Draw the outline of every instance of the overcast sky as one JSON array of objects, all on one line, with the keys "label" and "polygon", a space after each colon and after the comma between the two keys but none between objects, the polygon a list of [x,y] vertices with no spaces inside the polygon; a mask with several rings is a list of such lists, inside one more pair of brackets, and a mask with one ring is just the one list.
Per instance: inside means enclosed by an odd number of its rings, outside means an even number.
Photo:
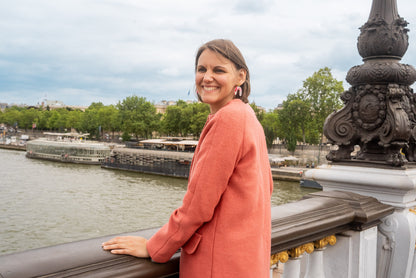
[{"label": "overcast sky", "polygon": [[[219,38],[231,39],[240,49],[245,57],[251,73],[252,90],[250,101],[271,110],[284,100],[289,93],[294,93],[302,87],[302,82],[320,68],[329,67],[336,78],[343,81],[345,90],[350,86],[345,80],[346,73],[353,66],[362,64],[356,45],[360,27],[367,21],[371,6],[372,0],[145,0],[14,0],[0,2],[0,102],[35,105],[45,99],[62,101],[68,105],[89,105],[93,102],[101,102],[106,105],[115,104],[132,95],[142,96],[155,103],[165,100],[195,100],[194,89],[194,56],[199,46],[209,40]],[[397,0],[400,15],[409,22],[409,48],[401,62],[416,66],[416,0]]]}]

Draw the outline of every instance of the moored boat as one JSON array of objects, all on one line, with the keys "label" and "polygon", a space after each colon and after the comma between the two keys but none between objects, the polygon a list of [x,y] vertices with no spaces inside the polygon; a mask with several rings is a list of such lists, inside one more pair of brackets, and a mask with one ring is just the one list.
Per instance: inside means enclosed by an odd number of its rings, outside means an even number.
[{"label": "moored boat", "polygon": [[112,151],[110,156],[101,165],[102,168],[124,170],[175,177],[188,178],[191,163],[193,156],[193,152],[155,150],[147,149],[117,148],[114,148]]},{"label": "moored boat", "polygon": [[101,164],[110,154],[110,147],[104,144],[96,142],[90,142],[83,140],[74,139],[64,140],[49,140],[42,138],[26,142],[26,157],[31,158],[42,159],[63,162],[86,164]]}]

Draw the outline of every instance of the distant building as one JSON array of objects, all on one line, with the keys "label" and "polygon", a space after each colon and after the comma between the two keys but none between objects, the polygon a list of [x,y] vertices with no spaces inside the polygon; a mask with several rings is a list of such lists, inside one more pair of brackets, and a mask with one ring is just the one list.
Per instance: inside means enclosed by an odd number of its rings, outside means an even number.
[{"label": "distant building", "polygon": [[62,101],[54,100],[45,100],[47,99],[43,100],[40,106],[41,107],[44,109],[50,108],[49,109],[51,110],[63,108],[69,108],[75,110],[79,110],[84,111],[89,107],[87,106],[79,106],[65,105]]},{"label": "distant building", "polygon": [[278,104],[278,106],[274,109],[277,110],[282,110],[283,108],[283,104]]},{"label": "distant building", "polygon": [[0,103],[0,110],[3,111],[8,107],[8,104],[6,103]]},{"label": "distant building", "polygon": [[7,108],[10,108],[14,106],[23,108],[28,106],[25,104],[20,104],[10,103],[12,104],[4,103],[0,103],[0,110],[3,111]]},{"label": "distant building", "polygon": [[268,112],[267,111],[264,107],[260,106],[258,106],[256,105],[258,109],[264,113]]},{"label": "distant building", "polygon": [[176,101],[170,101],[162,100],[162,101],[158,103],[155,106],[157,114],[158,113],[164,114],[165,113],[168,106],[176,105]]},{"label": "distant building", "polygon": [[[157,113],[163,114],[165,113],[168,106],[176,105],[177,102],[175,101],[170,101],[162,100],[162,101],[154,105]],[[194,101],[189,100],[185,102],[188,104],[190,104],[194,102]]]},{"label": "distant building", "polygon": [[48,107],[51,109],[65,108],[65,104],[61,101],[55,100],[46,100],[46,99],[41,103],[41,107],[45,108]]}]

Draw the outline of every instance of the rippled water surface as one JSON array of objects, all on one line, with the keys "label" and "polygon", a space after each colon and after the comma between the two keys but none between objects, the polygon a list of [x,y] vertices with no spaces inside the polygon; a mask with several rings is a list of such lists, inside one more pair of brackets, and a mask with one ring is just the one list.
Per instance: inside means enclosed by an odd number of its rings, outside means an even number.
[{"label": "rippled water surface", "polygon": [[[78,240],[160,226],[164,224],[173,210],[180,205],[183,196],[186,190],[186,180],[182,179],[103,169],[99,166],[67,164],[26,158],[24,152],[0,149],[0,241],[0,254],[3,254]],[[305,194],[316,190],[300,188],[299,183],[291,182],[275,182],[275,188],[272,199],[273,206],[299,199]]]}]

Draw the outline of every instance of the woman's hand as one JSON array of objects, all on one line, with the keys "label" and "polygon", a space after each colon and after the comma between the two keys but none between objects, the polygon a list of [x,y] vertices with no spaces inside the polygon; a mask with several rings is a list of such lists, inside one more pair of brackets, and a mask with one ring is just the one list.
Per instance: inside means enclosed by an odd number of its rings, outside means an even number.
[{"label": "woman's hand", "polygon": [[102,244],[102,248],[105,250],[110,250],[114,254],[121,254],[130,255],[143,258],[148,258],[149,254],[146,247],[147,240],[145,238],[137,236],[123,236],[119,237],[116,237]]}]

